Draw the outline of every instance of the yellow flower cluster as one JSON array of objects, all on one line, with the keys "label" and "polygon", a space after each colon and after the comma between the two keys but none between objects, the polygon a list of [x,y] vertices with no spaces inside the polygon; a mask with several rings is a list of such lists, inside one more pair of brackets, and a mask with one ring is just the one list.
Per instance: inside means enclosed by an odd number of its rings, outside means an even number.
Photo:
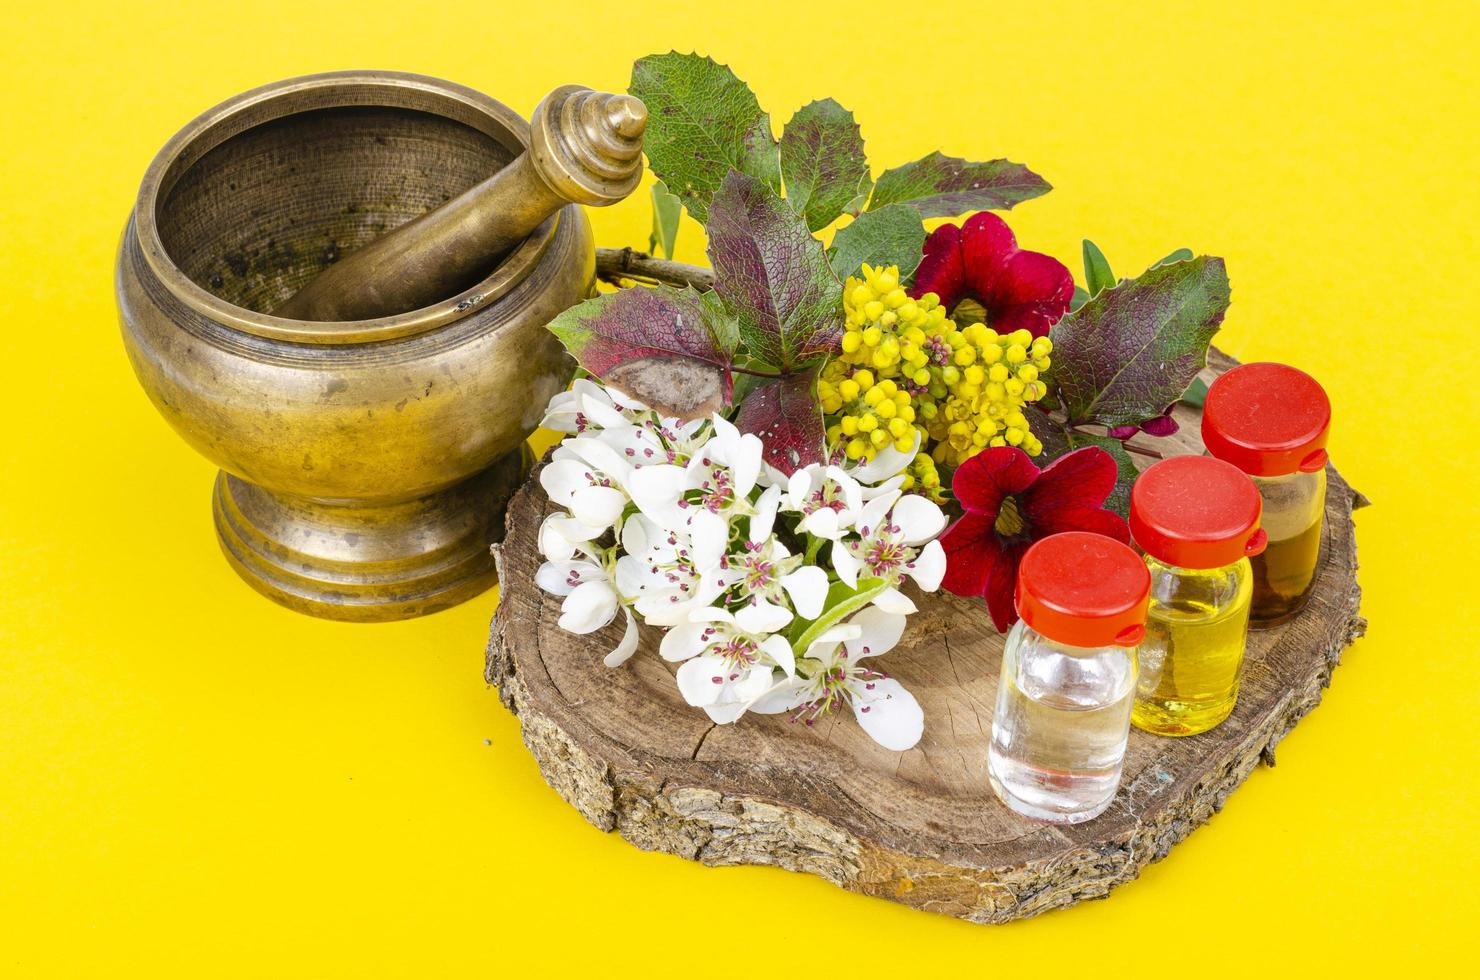
[{"label": "yellow flower cluster", "polygon": [[819,397],[829,420],[828,436],[851,459],[870,458],[886,444],[907,452],[920,430],[923,450],[907,472],[907,483],[938,495],[940,482],[935,463],[956,466],[988,446],[1014,445],[1035,456],[1043,447],[1030,430],[1022,409],[1047,393],[1040,376],[1050,365],[1051,342],[1045,337],[1034,339],[1026,329],[1002,335],[982,323],[958,329],[933,293],[913,300],[900,285],[897,268],[876,269],[865,264],[862,278],[850,277],[844,289],[846,324],[839,355],[826,366],[818,382]]}]

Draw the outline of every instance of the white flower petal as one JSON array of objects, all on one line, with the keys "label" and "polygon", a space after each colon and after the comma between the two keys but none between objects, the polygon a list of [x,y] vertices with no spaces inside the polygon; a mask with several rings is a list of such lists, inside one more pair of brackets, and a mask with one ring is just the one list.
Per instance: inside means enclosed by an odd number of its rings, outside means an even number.
[{"label": "white flower petal", "polygon": [[759,665],[751,668],[742,675],[740,679],[730,684],[722,699],[726,701],[736,701],[743,705],[747,705],[762,696],[774,685],[772,668],[766,665]]},{"label": "white flower petal", "polygon": [[729,526],[725,519],[707,510],[698,510],[690,519],[688,525],[690,561],[702,573],[714,569],[724,555],[729,543]]},{"label": "white flower petal", "polygon": [[567,438],[563,445],[580,458],[590,463],[593,468],[609,477],[619,484],[624,484],[633,467],[606,441],[591,437]]},{"label": "white flower petal", "polygon": [[878,534],[880,526],[886,518],[890,509],[898,498],[898,491],[877,496],[867,502],[855,523],[863,537],[869,538]]},{"label": "white flower petal", "polygon": [[841,581],[850,588],[857,588],[858,574],[862,567],[861,561],[855,557],[844,542],[839,541],[831,547],[831,555],[833,567]]},{"label": "white flower petal", "polygon": [[723,658],[716,656],[702,656],[685,661],[677,670],[676,681],[681,694],[689,705],[700,707],[716,703],[723,692],[729,666]]},{"label": "white flower petal", "polygon": [[579,525],[579,523],[562,514],[552,514],[543,521],[538,533],[538,546],[541,553],[548,561],[569,561],[576,554],[576,543],[563,535],[559,530],[555,522],[563,521]]},{"label": "white flower petal", "polygon": [[856,513],[861,510],[864,500],[863,487],[839,466],[829,466],[826,471],[827,477],[833,481],[843,492],[844,502],[849,512]]},{"label": "white flower petal", "polygon": [[735,613],[736,622],[740,629],[751,634],[764,634],[773,633],[789,624],[794,617],[792,612],[780,606],[762,600],[746,606]]},{"label": "white flower petal", "polygon": [[686,508],[679,508],[678,503],[683,494],[692,488],[690,478],[683,468],[668,464],[660,464],[634,469],[627,481],[627,490],[635,504],[661,528],[679,528],[687,518]]},{"label": "white flower petal", "polygon": [[844,529],[841,525],[838,512],[830,508],[825,507],[816,510],[804,518],[799,525],[800,529],[814,536],[831,540],[836,540],[841,534]]},{"label": "white flower petal", "polygon": [[891,521],[900,528],[905,544],[916,545],[935,538],[945,528],[946,518],[940,507],[924,497],[914,494],[908,494],[899,499],[891,513]]},{"label": "white flower petal", "polygon": [[578,490],[592,485],[591,467],[581,460],[570,458],[563,458],[553,460],[540,471],[540,483],[553,503],[568,507],[572,495]]},{"label": "white flower petal", "polygon": [[640,635],[636,621],[630,609],[623,607],[626,623],[624,635],[616,648],[606,655],[603,663],[608,667],[616,667],[627,661],[637,651]]},{"label": "white flower petal", "polygon": [[610,583],[604,579],[585,581],[574,589],[564,600],[558,624],[565,631],[577,634],[587,634],[605,627],[615,616],[618,606],[617,596]]},{"label": "white flower petal", "polygon": [[861,636],[862,631],[860,626],[850,623],[833,625],[811,642],[805,655],[809,659],[821,660],[826,664],[832,664],[837,660],[836,651],[839,645]]},{"label": "white flower petal", "polygon": [[758,437],[747,432],[740,438],[734,459],[729,462],[734,476],[734,484],[736,496],[742,499],[747,498],[758,480],[764,452],[764,445]]},{"label": "white flower petal", "polygon": [[863,487],[861,492],[862,498],[866,502],[882,495],[893,493],[899,490],[903,483],[903,474],[871,487]]},{"label": "white flower petal", "polygon": [[829,587],[828,574],[820,568],[813,566],[803,566],[782,577],[781,583],[798,614],[806,619],[815,619],[822,613]]},{"label": "white flower petal", "polygon": [[535,582],[542,590],[558,596],[568,596],[583,582],[593,578],[602,579],[601,569],[588,561],[548,561],[542,564],[536,573]]},{"label": "white flower petal", "polygon": [[861,728],[883,747],[895,751],[904,751],[916,746],[923,733],[923,712],[913,695],[895,680],[886,678],[868,682],[854,681],[849,685],[853,694],[852,705],[855,716]]},{"label": "white flower petal", "polygon": [[917,611],[917,607],[910,599],[897,589],[892,587],[886,589],[873,599],[873,604],[886,612],[901,615],[908,615]]},{"label": "white flower petal", "polygon": [[768,539],[771,535],[781,495],[781,488],[773,486],[765,490],[754,504],[755,512],[751,517],[749,523],[749,540],[759,544]]},{"label": "white flower petal", "polygon": [[790,710],[798,705],[804,697],[804,689],[803,682],[793,679],[786,679],[777,684],[751,703],[748,710],[760,714],[779,714]]},{"label": "white flower petal", "polygon": [[619,428],[632,425],[630,421],[615,407],[605,393],[586,392],[581,399],[581,410],[595,426],[604,429]]},{"label": "white flower petal", "polygon": [[939,588],[946,570],[947,562],[945,553],[939,540],[931,540],[906,567],[920,589],[926,592],[934,592]]},{"label": "white flower petal", "polygon": [[859,628],[859,635],[843,642],[851,661],[888,652],[897,645],[906,624],[906,615],[889,612],[876,606],[869,606],[852,616],[849,622]]},{"label": "white flower petal", "polygon": [[820,482],[819,464],[811,464],[795,471],[788,479],[786,483],[786,490],[787,502],[790,510],[802,510],[816,487]]},{"label": "white flower petal", "polygon": [[873,460],[852,468],[851,473],[861,484],[873,484],[901,473],[913,460],[918,451],[920,440],[920,433],[916,429],[913,446],[909,452],[902,452],[894,448],[892,442],[876,453]]},{"label": "white flower petal", "polygon": [[667,536],[659,525],[644,514],[637,513],[624,522],[621,534],[622,549],[629,555],[640,555],[657,546]]},{"label": "white flower petal", "polygon": [[616,562],[615,571],[615,585],[620,594],[629,597],[636,596],[644,590],[660,582],[657,571],[641,558],[630,554],[621,556]]},{"label": "white flower petal", "polygon": [[721,634],[709,623],[691,621],[678,624],[667,631],[660,642],[659,653],[666,660],[670,662],[682,661],[701,654],[721,638]]},{"label": "white flower petal", "polygon": [[576,520],[583,524],[605,528],[614,525],[620,518],[628,502],[626,495],[616,488],[603,486],[589,486],[576,490],[571,496],[569,506],[572,514]]},{"label": "white flower petal", "polygon": [[776,634],[765,639],[759,646],[767,656],[790,677],[795,675],[795,658],[789,642],[783,637]]},{"label": "white flower petal", "polygon": [[715,704],[705,705],[703,709],[712,721],[718,724],[730,724],[738,720],[746,711],[748,706],[745,701],[731,701]]}]

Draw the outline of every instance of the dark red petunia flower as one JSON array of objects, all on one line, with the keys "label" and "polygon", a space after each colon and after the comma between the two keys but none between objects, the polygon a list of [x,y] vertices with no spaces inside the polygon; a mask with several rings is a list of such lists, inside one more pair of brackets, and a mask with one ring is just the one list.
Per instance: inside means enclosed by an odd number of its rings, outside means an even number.
[{"label": "dark red petunia flower", "polygon": [[1102,507],[1116,484],[1117,471],[1114,459],[1100,447],[1086,447],[1069,453],[1040,471],[1027,454],[1015,447],[988,448],[959,466],[953,477],[953,493],[966,513],[946,530],[941,539],[948,560],[943,585],[958,596],[983,595],[996,628],[1004,633],[1018,619],[1013,601],[1019,561],[1033,541],[1062,531],[1084,531],[1106,535],[1128,544],[1131,538],[1126,520]]},{"label": "dark red petunia flower", "polygon": [[953,310],[964,299],[974,300],[986,310],[986,324],[1000,334],[1026,328],[1036,337],[1043,336],[1069,309],[1074,290],[1073,276],[1064,265],[1048,255],[1019,249],[1012,231],[1001,218],[990,212],[978,213],[959,226],[943,225],[928,236],[910,293],[916,298],[933,291],[947,310]]}]

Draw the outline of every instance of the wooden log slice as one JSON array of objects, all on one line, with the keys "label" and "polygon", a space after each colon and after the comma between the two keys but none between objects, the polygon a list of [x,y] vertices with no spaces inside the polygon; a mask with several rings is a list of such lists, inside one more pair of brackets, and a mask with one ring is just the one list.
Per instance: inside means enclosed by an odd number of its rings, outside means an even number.
[{"label": "wooden log slice", "polygon": [[[717,726],[681,701],[669,666],[656,653],[659,630],[646,628],[640,652],[621,668],[609,669],[600,660],[619,638],[620,624],[587,638],[566,634],[556,626],[560,602],[535,587],[537,528],[552,508],[535,479],[529,479],[508,510],[508,535],[499,555],[502,592],[488,650],[487,677],[520,720],[523,738],[549,784],[593,824],[638,845],[714,865],[767,864],[816,874],[850,890],[981,923],[1000,923],[1102,896],[1166,853],[1215,812],[1261,760],[1272,765],[1274,745],[1319,701],[1345,646],[1364,632],[1351,510],[1365,501],[1331,468],[1319,580],[1307,609],[1283,627],[1251,634],[1239,702],[1232,716],[1213,731],[1190,738],[1163,738],[1132,730],[1121,789],[1110,809],[1094,820],[1067,828],[1036,823],[1008,811],[988,788],[986,761],[1002,645],[982,602],[942,594],[922,597],[903,642],[885,657],[885,668],[919,699],[927,720],[921,743],[902,754],[875,745],[846,711],[808,728],[778,716],[747,715],[734,725]],[[1157,444],[1201,453],[1197,413],[1179,406],[1180,434]],[[1209,375],[1236,363],[1214,350]]]}]

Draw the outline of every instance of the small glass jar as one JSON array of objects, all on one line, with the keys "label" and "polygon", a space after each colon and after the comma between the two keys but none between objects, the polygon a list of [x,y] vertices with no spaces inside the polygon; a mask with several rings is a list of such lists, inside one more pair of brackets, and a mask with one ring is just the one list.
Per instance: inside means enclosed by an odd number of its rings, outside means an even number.
[{"label": "small glass jar", "polygon": [[1109,806],[1118,788],[1127,741],[1136,674],[1135,648],[1144,631],[1149,575],[1138,554],[1113,538],[1082,532],[1067,532],[1046,537],[1031,546],[1020,561],[1015,602],[1020,619],[1006,638],[988,758],[988,773],[993,790],[1007,807],[1025,816],[1054,823],[1078,823],[1095,817]]},{"label": "small glass jar", "polygon": [[1211,455],[1234,465],[1252,477],[1264,501],[1263,526],[1269,537],[1268,548],[1253,560],[1252,627],[1265,628],[1282,624],[1299,613],[1312,593],[1319,561],[1326,491],[1327,444],[1331,419],[1331,402],[1317,381],[1298,369],[1277,363],[1252,363],[1228,371],[1211,385],[1204,403],[1202,437]]},{"label": "small glass jar", "polygon": [[1131,493],[1130,526],[1135,543],[1144,551],[1151,579],[1146,635],[1139,649],[1140,671],[1131,722],[1140,729],[1159,735],[1193,735],[1210,730],[1228,717],[1237,702],[1254,582],[1249,558],[1263,551],[1267,537],[1260,527],[1261,497],[1248,476],[1231,464],[1207,456],[1177,456],[1157,462],[1138,476]]}]

